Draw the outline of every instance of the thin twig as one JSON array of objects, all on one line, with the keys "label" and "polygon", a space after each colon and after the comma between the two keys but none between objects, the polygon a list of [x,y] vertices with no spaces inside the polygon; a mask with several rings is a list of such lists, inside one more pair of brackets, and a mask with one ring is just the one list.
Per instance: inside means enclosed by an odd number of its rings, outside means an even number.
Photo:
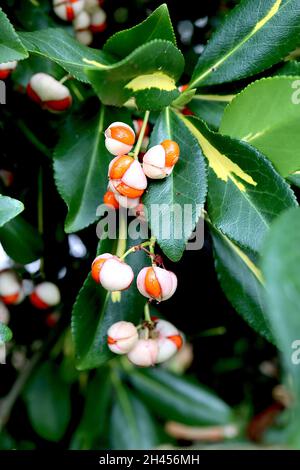
[{"label": "thin twig", "polygon": [[52,155],[50,150],[42,143],[23,121],[20,120],[16,122],[18,126],[28,140],[42,153],[50,159]]},{"label": "thin twig", "polygon": [[14,405],[16,401],[23,389],[25,385],[33,370],[39,361],[42,355],[43,351],[41,350],[36,353],[33,356],[25,365],[23,369],[20,373],[17,379],[9,392],[0,402],[0,433],[8,420]]}]

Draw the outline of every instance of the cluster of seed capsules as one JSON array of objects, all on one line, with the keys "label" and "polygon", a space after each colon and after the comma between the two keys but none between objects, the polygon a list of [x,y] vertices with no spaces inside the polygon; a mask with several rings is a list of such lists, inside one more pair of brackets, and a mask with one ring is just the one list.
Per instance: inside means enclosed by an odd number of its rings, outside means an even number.
[{"label": "cluster of seed capsules", "polygon": [[[142,154],[142,164],[132,156],[128,155],[133,147],[136,138],[134,130],[128,125],[122,122],[114,122],[105,130],[105,144],[108,151],[116,157],[109,164],[108,177],[109,181],[108,190],[104,197],[104,202],[111,205],[116,208],[120,206],[131,209],[137,207],[140,203],[141,198],[148,185],[147,178],[152,179],[162,179],[170,175],[179,158],[180,150],[178,144],[174,141],[167,139],[159,144],[152,147]],[[138,136],[141,129],[141,120],[135,122]],[[144,141],[144,147],[149,141]]]},{"label": "cluster of seed capsules", "polygon": [[[120,206],[127,208],[134,208],[140,205],[141,198],[148,184],[147,177],[151,179],[161,179],[170,175],[179,158],[180,149],[177,143],[167,139],[143,153],[141,163],[135,158],[129,154],[134,146],[136,138],[135,131],[128,125],[122,122],[114,122],[105,130],[105,144],[107,149],[114,157],[109,166],[108,175],[109,182],[107,191],[104,197],[104,202],[116,208]],[[175,326],[164,320],[153,318],[149,321],[145,321],[137,327],[131,323],[122,321],[114,324],[109,328],[107,343],[109,348],[116,354],[126,354],[131,362],[139,366],[147,367],[166,361],[181,348],[183,341],[181,335]],[[91,273],[94,280],[108,290],[113,292],[128,289],[134,280],[134,274],[132,268],[123,259],[109,253],[105,253],[96,257],[92,265]],[[158,266],[153,262],[152,266],[142,268],[137,277],[136,281],[139,292],[148,299],[159,302],[167,300],[175,293],[177,286],[177,278],[174,273]],[[139,120],[134,123],[138,137],[143,126],[143,120]],[[148,144],[147,127],[146,128],[144,146]]]},{"label": "cluster of seed capsules", "polygon": [[90,45],[93,41],[94,34],[103,32],[107,26],[106,20],[107,16],[105,12],[101,7],[105,0],[53,0],[53,8],[56,15],[61,19],[68,22],[72,22],[76,37],[78,41],[85,45]]},{"label": "cluster of seed capsules", "polygon": [[119,355],[126,354],[129,360],[134,364],[141,367],[147,367],[162,363],[168,360],[182,347],[183,341],[182,336],[176,327],[167,321],[156,317],[151,317],[151,322],[144,322],[136,327],[132,322],[120,321],[112,325],[107,332],[107,344],[111,351]]},{"label": "cluster of seed capsules", "polygon": [[48,326],[54,326],[59,317],[56,312],[49,311],[60,304],[61,296],[59,289],[54,283],[45,281],[39,283],[34,286],[29,285],[25,286],[25,283],[14,270],[10,269],[0,271],[0,323],[8,324],[10,320],[10,315],[8,307],[19,305],[25,298],[28,295],[29,300],[36,309],[47,312],[46,322]]}]

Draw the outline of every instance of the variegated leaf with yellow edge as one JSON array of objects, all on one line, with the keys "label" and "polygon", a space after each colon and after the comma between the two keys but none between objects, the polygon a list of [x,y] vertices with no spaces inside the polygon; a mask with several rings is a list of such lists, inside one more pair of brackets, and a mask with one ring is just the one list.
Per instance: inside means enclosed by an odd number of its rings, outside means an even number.
[{"label": "variegated leaf with yellow edge", "polygon": [[139,47],[124,59],[116,63],[108,65],[92,60],[84,59],[86,66],[86,74],[96,92],[103,103],[110,105],[120,106],[126,102],[129,98],[134,97],[138,108],[142,110],[157,110],[169,105],[179,94],[176,83],[183,71],[184,65],[184,60],[182,54],[171,42],[163,40],[153,40],[144,45]]},{"label": "variegated leaf with yellow edge", "polygon": [[264,0],[259,2],[255,0],[243,0],[228,15],[222,25],[215,33],[198,61],[191,80],[190,88],[210,85],[214,85],[241,79],[258,73],[279,62],[300,43],[300,0]]},{"label": "variegated leaf with yellow edge", "polygon": [[257,263],[257,255],[250,250],[242,249],[213,225],[208,219],[207,221],[213,241],[215,264],[220,283],[223,290],[228,299],[236,310],[253,329],[269,340],[273,342],[272,334],[267,320],[265,316],[264,293],[264,282],[262,274]]},{"label": "variegated leaf with yellow edge", "polygon": [[269,161],[258,151],[246,143],[211,131],[204,122],[197,118],[180,115],[181,120],[189,131],[195,136],[209,165],[208,186],[208,212],[213,223],[225,234],[239,244],[255,251],[259,251],[264,237],[273,219],[286,209],[297,204],[294,194],[287,183],[274,169]]}]

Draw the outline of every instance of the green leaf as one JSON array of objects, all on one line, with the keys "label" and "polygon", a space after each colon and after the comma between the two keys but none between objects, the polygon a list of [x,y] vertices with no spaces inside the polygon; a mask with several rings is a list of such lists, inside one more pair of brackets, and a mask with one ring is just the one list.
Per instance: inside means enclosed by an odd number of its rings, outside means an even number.
[{"label": "green leaf", "polygon": [[156,434],[157,434],[154,422],[149,412],[143,403],[129,390],[123,385],[121,385],[118,391],[116,400],[112,411],[110,427],[110,434],[111,450],[136,450],[143,449],[148,450],[154,447],[158,444]]},{"label": "green leaf", "polygon": [[109,371],[105,368],[100,368],[97,373],[88,384],[85,400],[85,404],[82,418],[79,425],[71,439],[71,444],[70,448],[73,450],[88,450],[101,448],[101,442],[104,438],[107,442],[107,427],[109,418],[112,395],[112,384],[110,378]]},{"label": "green leaf", "polygon": [[300,63],[294,60],[290,60],[286,62],[274,72],[274,76],[282,76],[282,75],[287,77],[292,76],[300,76]]},{"label": "green leaf", "polygon": [[57,26],[55,19],[57,19],[56,15],[53,15],[53,7],[52,2],[49,2],[49,0],[30,0],[32,1],[20,2],[14,2],[14,14],[19,22],[22,26],[24,30],[28,30],[31,31],[39,29],[39,30],[44,29],[49,27],[53,27]]},{"label": "green leaf", "polygon": [[15,440],[5,431],[1,431],[0,436],[0,450],[9,450],[16,449],[17,446]]},{"label": "green leaf", "polygon": [[0,345],[7,342],[11,340],[13,335],[12,332],[9,327],[4,324],[0,323]]},{"label": "green leaf", "polygon": [[296,442],[298,449],[300,444],[299,426],[300,406],[299,346],[300,334],[299,308],[300,298],[300,254],[299,250],[300,238],[300,208],[294,208],[281,215],[274,223],[265,241],[262,260],[262,268],[266,284],[266,311],[279,348],[281,349],[286,370],[291,374],[294,383],[296,415],[294,417],[291,439]]},{"label": "green leaf", "polygon": [[221,287],[228,299],[236,310],[253,329],[271,341],[273,340],[269,325],[265,315],[264,288],[262,274],[257,265],[257,261],[254,253],[240,248],[221,232],[210,224],[210,231],[213,240],[214,250],[215,265]]},{"label": "green leaf", "polygon": [[[143,315],[144,299],[139,293],[134,282],[129,289],[121,293],[121,302],[112,302],[111,293],[105,290],[93,280],[89,274],[84,284],[79,293],[73,308],[72,317],[72,330],[76,353],[77,363],[77,369],[82,370],[89,369],[100,366],[113,357],[113,355],[107,347],[107,331],[111,324],[121,320],[131,321],[135,323],[139,322]],[[136,275],[143,266],[147,265],[147,258],[143,252],[130,254],[126,259]],[[98,254],[107,252],[112,253],[116,253],[116,240],[107,240],[100,241]],[[141,240],[135,240],[133,244],[139,244]]]},{"label": "green leaf", "polygon": [[300,188],[300,172],[297,172],[293,173],[293,174],[289,176],[288,181],[293,185]]},{"label": "green leaf", "polygon": [[192,77],[190,87],[195,87],[220,84],[237,80],[256,74],[279,62],[300,43],[300,32],[299,27],[300,17],[299,0],[265,0],[258,5],[256,0],[242,0],[237,7],[233,9],[212,37],[197,64]]},{"label": "green leaf", "polygon": [[58,368],[55,364],[46,361],[38,370],[28,384],[23,394],[31,424],[36,433],[47,440],[56,442],[61,440],[65,433],[71,417],[70,387],[60,379]]},{"label": "green leaf", "polygon": [[226,109],[221,123],[220,132],[249,143],[263,153],[274,165],[277,170],[285,177],[300,169],[300,159],[299,150],[300,142],[299,127],[300,105],[300,78],[283,76],[264,79],[254,82],[237,95]]},{"label": "green leaf", "polygon": [[10,221],[0,228],[0,241],[7,254],[16,262],[22,264],[26,264],[36,260],[41,256],[43,248],[43,243],[41,238],[36,229],[27,222],[20,216]]},{"label": "green leaf", "polygon": [[58,65],[54,62],[50,61],[42,56],[36,56],[32,55],[26,60],[19,63],[18,66],[13,75],[13,79],[16,84],[24,87],[25,89],[33,74],[41,72],[49,74],[59,80],[65,75],[65,71]]},{"label": "green leaf", "polygon": [[169,41],[176,45],[176,40],[169,14],[167,4],[162,4],[141,23],[129,29],[118,32],[109,38],[104,45],[103,50],[108,53],[121,59],[132,53],[137,48],[155,39],[161,39]]},{"label": "green leaf", "polygon": [[99,96],[100,100],[105,104],[119,106],[123,104],[131,97],[135,98],[137,105],[140,109],[156,110],[161,109],[171,103],[179,94],[175,81],[179,78],[183,71],[184,65],[184,60],[182,54],[171,42],[163,40],[154,40],[144,45],[139,47],[126,57],[119,62],[108,65],[104,65],[94,60],[88,60],[84,61],[90,66],[86,69],[86,73],[95,91]]},{"label": "green leaf", "polygon": [[92,61],[96,61],[100,63],[104,66],[110,63],[112,59],[101,51],[83,45],[65,31],[58,28],[50,28],[32,32],[18,33],[29,52],[36,55],[45,57],[55,62],[80,81],[87,82],[87,77],[84,70],[87,66],[83,59]]},{"label": "green leaf", "polygon": [[225,109],[228,104],[232,99],[235,95],[202,95],[197,94],[193,98],[189,103],[188,108],[198,117],[206,122],[208,126],[215,130],[219,129],[223,114]]},{"label": "green leaf", "polygon": [[197,90],[195,89],[187,89],[186,91],[182,92],[180,92],[180,95],[173,101],[172,106],[179,108],[181,108],[188,104],[191,101],[195,94]]},{"label": "green leaf", "polygon": [[17,60],[15,61],[21,60],[28,57],[28,53],[21,42],[12,25],[5,14],[0,7],[0,63],[12,61]]},{"label": "green leaf", "polygon": [[108,166],[112,157],[106,149],[104,131],[112,121],[128,121],[128,115],[124,112],[113,113],[102,105],[100,112],[96,117],[71,116],[61,130],[61,138],[54,152],[54,168],[56,185],[60,194],[68,206],[68,213],[65,224],[65,229],[68,233],[80,230],[94,222],[97,218],[96,212],[99,205],[103,203],[103,197],[107,187],[107,176]]},{"label": "green leaf", "polygon": [[233,419],[232,411],[227,404],[210,391],[198,383],[185,377],[178,376],[160,368],[141,370],[135,369],[130,373],[129,378],[132,384],[143,400],[159,418],[180,422],[189,425],[202,425],[225,424],[231,422]]},{"label": "green leaf", "polygon": [[0,195],[0,227],[1,227],[9,221],[15,217],[24,210],[24,206],[23,203],[15,199],[13,199],[9,197]]},{"label": "green leaf", "polygon": [[[202,154],[196,139],[186,127],[175,112],[168,108],[161,113],[157,121],[151,136],[150,146],[156,145],[169,138],[177,142],[180,147],[180,158],[171,175],[164,180],[152,181],[143,199],[148,211],[151,230],[165,254],[173,261],[178,261],[184,252],[186,244],[194,229],[198,220],[205,202],[207,188],[206,175],[206,168]],[[186,208],[182,224],[178,216],[178,209],[183,213]],[[161,210],[157,212],[158,204]]]},{"label": "green leaf", "polygon": [[180,116],[182,121],[198,140],[204,154],[208,160],[210,168],[208,180],[208,211],[213,224],[231,239],[253,251],[259,251],[264,237],[268,230],[273,219],[284,210],[296,205],[296,199],[290,187],[280,175],[276,173],[270,162],[257,150],[247,143],[210,131],[206,125],[197,118]]}]

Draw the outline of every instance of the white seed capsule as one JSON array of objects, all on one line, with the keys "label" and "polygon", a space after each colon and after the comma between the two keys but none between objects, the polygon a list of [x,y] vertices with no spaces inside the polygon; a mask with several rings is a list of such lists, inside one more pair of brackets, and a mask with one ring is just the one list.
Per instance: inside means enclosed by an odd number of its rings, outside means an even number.
[{"label": "white seed capsule", "polygon": [[131,151],[135,141],[135,134],[133,130],[130,126],[125,123],[121,122],[114,122],[106,129],[105,134],[105,145],[108,151],[115,156],[124,155]]},{"label": "white seed capsule", "polygon": [[103,32],[106,28],[106,18],[107,16],[104,10],[100,8],[97,8],[91,15],[91,23],[90,28],[93,33],[98,33]]},{"label": "white seed capsule", "polygon": [[128,354],[128,359],[134,364],[138,366],[145,367],[149,367],[155,365],[157,360],[158,352],[158,344],[156,340],[152,339],[139,339],[133,348]]},{"label": "white seed capsule", "polygon": [[158,353],[156,363],[161,363],[166,361],[179,351],[180,348],[182,347],[183,341],[181,334],[175,326],[169,322],[158,318],[155,322],[155,327],[154,331],[157,335],[158,349]]},{"label": "white seed capsule", "polygon": [[176,275],[172,272],[162,268],[156,266],[152,267],[146,267],[141,270],[138,275],[137,280],[137,287],[141,294],[148,298],[154,299],[160,302],[161,301],[168,300],[175,293],[177,286],[177,279]]},{"label": "white seed capsule", "polygon": [[0,80],[3,80],[7,78],[13,71],[16,67],[17,65],[17,61],[9,61],[11,62],[1,63],[0,64]]},{"label": "white seed capsule", "polygon": [[72,97],[68,88],[53,77],[47,74],[43,73],[37,73],[32,76],[28,84],[27,89],[27,93],[30,98],[37,103],[50,111],[56,112],[63,111],[67,109],[71,106],[72,102]]},{"label": "white seed capsule", "polygon": [[29,298],[32,304],[37,308],[43,310],[57,305],[60,303],[61,299],[60,291],[56,285],[50,282],[42,282],[35,287]]},{"label": "white seed capsule", "polygon": [[122,196],[125,196],[131,199],[136,199],[142,196],[147,186],[147,179],[144,174],[140,163],[132,157],[127,155],[114,157],[109,166],[108,177],[109,175],[109,187],[111,191]]},{"label": "white seed capsule", "polygon": [[75,31],[87,30],[90,27],[91,21],[90,15],[85,11],[83,9],[76,17],[73,22],[73,24]]},{"label": "white seed capsule", "polygon": [[105,253],[97,257],[92,264],[92,269],[91,273],[94,280],[102,285],[106,289],[113,292],[116,291],[121,291],[129,288],[133,280],[134,276],[133,270],[129,265],[122,261],[116,256],[114,256],[109,253]]},{"label": "white seed capsule", "polygon": [[78,14],[84,9],[85,4],[85,0],[53,0],[53,7],[54,11],[59,18],[65,21],[73,21]]},{"label": "white seed capsule", "polygon": [[92,43],[93,39],[93,37],[92,33],[88,30],[86,31],[77,31],[75,34],[77,40],[82,44],[88,46]]},{"label": "white seed capsule", "polygon": [[174,141],[169,140],[165,140],[160,144],[150,148],[143,157],[143,169],[146,176],[152,179],[162,179],[168,176],[172,173],[173,169],[179,158],[180,150],[178,144]]},{"label": "white seed capsule", "polygon": [[117,354],[127,354],[135,345],[138,340],[138,334],[137,329],[133,323],[125,321],[119,321],[111,326],[108,330],[107,335],[107,342],[109,349],[113,352]]},{"label": "white seed capsule", "polygon": [[18,277],[15,272],[9,270],[5,270],[0,273],[0,298],[5,304],[10,305],[15,305],[20,303],[24,298],[24,294],[21,283]]},{"label": "white seed capsule", "polygon": [[103,1],[104,0],[85,0],[85,9],[88,13],[92,14],[93,13],[102,5]]},{"label": "white seed capsule", "polygon": [[78,41],[85,45],[89,45],[91,44],[93,40],[93,36],[90,30],[89,29],[91,23],[91,19],[89,14],[85,11],[83,9],[74,20],[73,23],[74,28],[76,37]]}]

